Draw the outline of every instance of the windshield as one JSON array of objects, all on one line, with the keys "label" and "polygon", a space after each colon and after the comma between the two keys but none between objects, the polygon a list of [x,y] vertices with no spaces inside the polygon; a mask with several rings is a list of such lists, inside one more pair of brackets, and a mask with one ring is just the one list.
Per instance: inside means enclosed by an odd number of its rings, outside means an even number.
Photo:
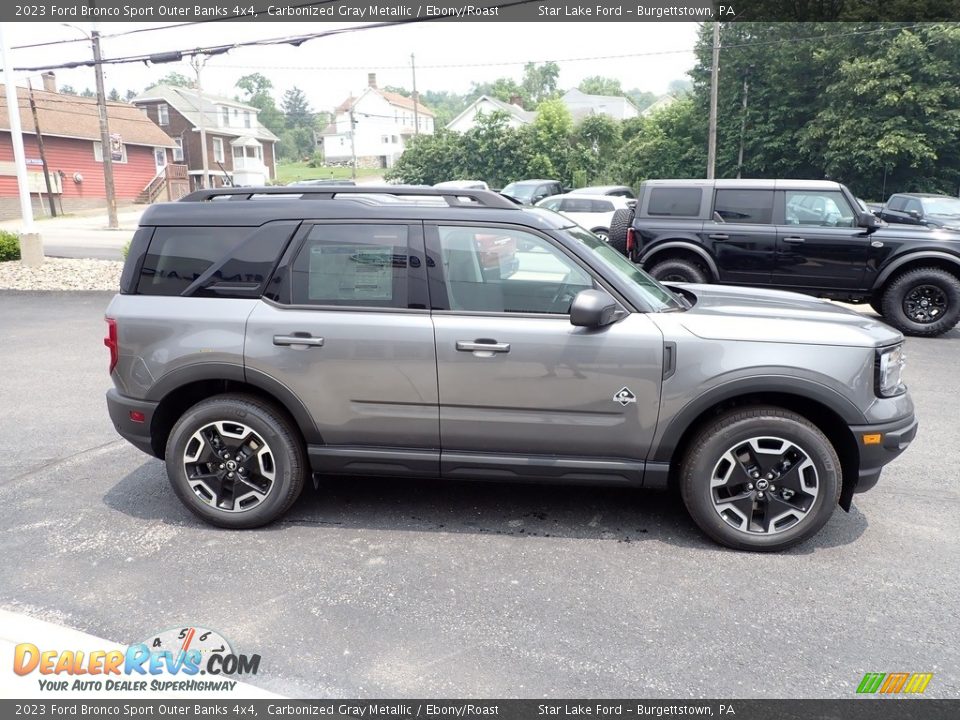
[{"label": "windshield", "polygon": [[500,192],[503,194],[508,195],[522,201],[529,201],[533,196],[536,186],[531,184],[510,183]]},{"label": "windshield", "polygon": [[620,278],[626,281],[642,294],[647,303],[657,312],[680,309],[684,307],[676,295],[647,274],[618,251],[591,233],[575,225],[564,230],[590,249],[602,265]]},{"label": "windshield", "polygon": [[932,215],[956,217],[960,217],[960,198],[944,197],[938,197],[936,198],[922,198],[922,204],[926,214]]}]

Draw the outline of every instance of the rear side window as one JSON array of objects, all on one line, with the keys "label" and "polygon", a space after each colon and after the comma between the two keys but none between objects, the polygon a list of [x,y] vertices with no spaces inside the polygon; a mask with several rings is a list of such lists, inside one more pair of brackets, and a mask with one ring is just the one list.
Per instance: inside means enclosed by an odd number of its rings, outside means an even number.
[{"label": "rear side window", "polygon": [[651,190],[647,213],[652,216],[663,216],[696,217],[700,212],[701,198],[702,192],[700,188],[662,188],[658,187]]},{"label": "rear side window", "polygon": [[560,207],[561,211],[576,213],[589,213],[594,211],[592,201],[588,198],[578,198],[570,196],[563,199]]},{"label": "rear side window", "polygon": [[774,195],[773,190],[716,190],[715,213],[721,217],[725,222],[734,223],[761,224],[771,224]]},{"label": "rear side window", "polygon": [[612,202],[601,200],[591,200],[592,212],[597,213],[613,212],[615,208]]},{"label": "rear side window", "polygon": [[410,262],[408,230],[406,225],[343,224],[315,225],[310,231],[291,268],[292,303],[302,305],[408,308],[408,266]]},{"label": "rear side window", "polygon": [[259,228],[241,227],[158,227],[155,231],[143,263],[137,290],[139,294],[174,296],[180,295],[196,280],[215,263],[220,261]]}]

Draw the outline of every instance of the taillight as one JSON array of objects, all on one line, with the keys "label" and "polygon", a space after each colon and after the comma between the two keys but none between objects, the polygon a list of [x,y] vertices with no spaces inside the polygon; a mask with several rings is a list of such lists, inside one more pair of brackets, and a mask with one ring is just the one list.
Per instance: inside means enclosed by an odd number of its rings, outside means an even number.
[{"label": "taillight", "polygon": [[110,351],[109,373],[113,373],[118,361],[118,347],[117,324],[115,319],[107,317],[105,320],[107,324],[107,333],[104,339],[104,344]]},{"label": "taillight", "polygon": [[634,251],[635,245],[635,232],[633,227],[628,228],[626,236],[626,244],[627,256],[630,257]]}]

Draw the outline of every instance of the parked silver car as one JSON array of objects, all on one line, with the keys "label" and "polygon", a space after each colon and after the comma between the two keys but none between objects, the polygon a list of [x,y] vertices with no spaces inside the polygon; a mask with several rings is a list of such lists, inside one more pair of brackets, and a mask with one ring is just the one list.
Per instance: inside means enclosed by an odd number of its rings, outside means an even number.
[{"label": "parked silver car", "polygon": [[[125,263],[119,291],[106,310],[112,387],[107,396],[110,417],[123,438],[164,461],[173,488],[189,510],[214,525],[243,529],[271,522],[291,507],[310,474],[610,483],[639,488],[678,487],[691,516],[707,535],[732,548],[770,551],[791,546],[817,533],[839,504],[849,510],[853,495],[875,486],[883,466],[907,448],[917,430],[912,401],[902,381],[902,334],[875,320],[805,295],[745,288],[659,284],[607,244],[555,213],[518,206],[496,193],[463,189],[304,187],[294,199],[289,188],[204,190],[145,210]],[[432,194],[442,205],[404,202]]]}]

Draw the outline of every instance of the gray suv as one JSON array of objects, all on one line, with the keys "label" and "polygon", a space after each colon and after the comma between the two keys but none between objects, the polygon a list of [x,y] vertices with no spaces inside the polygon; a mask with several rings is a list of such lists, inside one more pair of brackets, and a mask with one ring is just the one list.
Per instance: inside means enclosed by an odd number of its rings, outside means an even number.
[{"label": "gray suv", "polygon": [[853,494],[875,486],[882,468],[905,449],[916,433],[913,405],[902,381],[902,334],[879,322],[818,299],[779,291],[658,283],[605,243],[553,212],[518,205],[494,193],[476,190],[417,188],[210,189],[146,210],[132,242],[119,290],[106,312],[112,388],[106,398],[117,431],[138,448],[165,461],[172,487],[190,511],[212,524],[233,528],[259,527],[289,509],[310,475],[425,477],[471,480],[607,483],[646,488],[677,487],[693,519],[711,538],[733,548],[770,551],[788,547],[817,533],[838,505],[849,510]]}]

